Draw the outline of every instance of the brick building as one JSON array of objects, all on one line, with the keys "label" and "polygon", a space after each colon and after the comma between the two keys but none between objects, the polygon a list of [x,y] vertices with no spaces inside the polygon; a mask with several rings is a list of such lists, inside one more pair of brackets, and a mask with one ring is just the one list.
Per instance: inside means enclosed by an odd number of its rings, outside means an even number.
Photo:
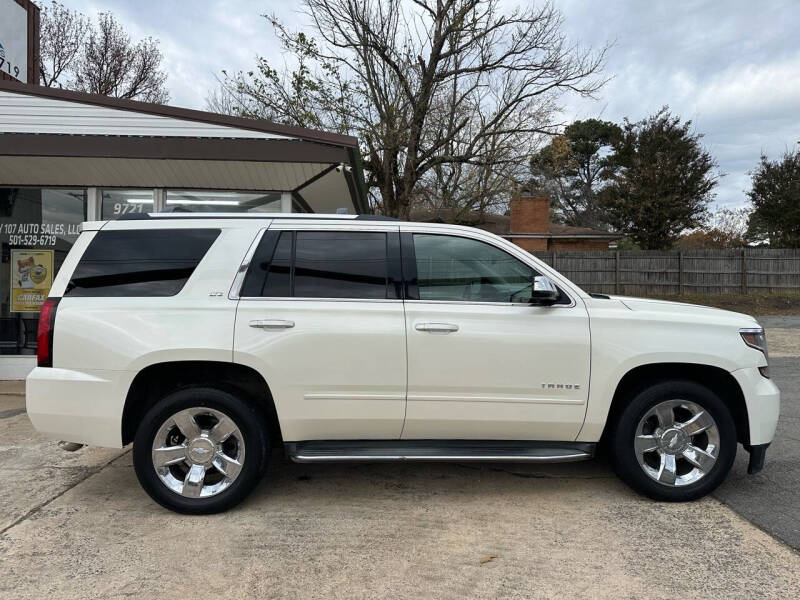
[{"label": "brick building", "polygon": [[511,200],[511,213],[508,232],[498,233],[528,251],[553,250],[605,250],[616,246],[616,241],[623,236],[605,231],[582,227],[569,226],[550,222],[550,204],[548,196],[535,196],[521,195]]},{"label": "brick building", "polygon": [[548,196],[523,194],[511,200],[511,215],[481,214],[475,212],[460,214],[448,210],[415,212],[412,216],[413,221],[455,223],[473,226],[494,233],[510,240],[527,251],[607,250],[616,247],[616,241],[623,236],[605,231],[582,227],[569,226],[550,222],[550,205]]}]

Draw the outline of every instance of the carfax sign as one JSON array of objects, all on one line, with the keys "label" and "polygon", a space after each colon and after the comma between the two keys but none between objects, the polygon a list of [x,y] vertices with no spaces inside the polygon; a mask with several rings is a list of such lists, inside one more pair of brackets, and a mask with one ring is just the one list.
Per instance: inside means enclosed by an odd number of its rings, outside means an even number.
[{"label": "carfax sign", "polygon": [[18,80],[25,81],[27,77],[27,66],[28,51],[27,28],[28,17],[27,11],[14,0],[0,0],[0,70]]},{"label": "carfax sign", "polygon": [[11,285],[10,312],[39,312],[52,287],[54,264],[54,250],[31,250],[11,249]]}]

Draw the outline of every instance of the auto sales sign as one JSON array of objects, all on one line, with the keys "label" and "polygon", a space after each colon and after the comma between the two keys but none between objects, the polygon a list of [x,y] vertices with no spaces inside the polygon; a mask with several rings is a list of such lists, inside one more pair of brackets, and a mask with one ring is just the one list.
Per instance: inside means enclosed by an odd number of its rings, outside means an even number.
[{"label": "auto sales sign", "polygon": [[27,36],[27,11],[14,0],[0,0],[0,70],[17,80],[25,81],[27,76],[28,41]]}]

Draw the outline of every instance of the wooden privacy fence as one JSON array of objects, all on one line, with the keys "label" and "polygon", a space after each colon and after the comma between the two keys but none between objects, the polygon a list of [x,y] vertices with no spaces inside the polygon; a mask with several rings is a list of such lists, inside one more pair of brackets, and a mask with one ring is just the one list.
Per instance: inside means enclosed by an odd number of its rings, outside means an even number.
[{"label": "wooden privacy fence", "polygon": [[726,250],[654,251],[538,251],[533,253],[588,292],[612,294],[647,295],[736,293],[765,292],[800,292],[800,249],[748,249]]}]

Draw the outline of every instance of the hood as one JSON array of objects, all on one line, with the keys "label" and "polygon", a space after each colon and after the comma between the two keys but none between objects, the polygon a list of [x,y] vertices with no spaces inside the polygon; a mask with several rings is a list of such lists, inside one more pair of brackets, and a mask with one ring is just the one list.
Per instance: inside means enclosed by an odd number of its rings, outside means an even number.
[{"label": "hood", "polygon": [[673,314],[676,318],[683,317],[689,319],[696,319],[705,321],[736,325],[742,327],[749,327],[758,326],[758,322],[752,315],[705,306],[664,300],[616,296],[610,298],[619,301],[632,311],[653,313],[654,315],[666,317]]}]

